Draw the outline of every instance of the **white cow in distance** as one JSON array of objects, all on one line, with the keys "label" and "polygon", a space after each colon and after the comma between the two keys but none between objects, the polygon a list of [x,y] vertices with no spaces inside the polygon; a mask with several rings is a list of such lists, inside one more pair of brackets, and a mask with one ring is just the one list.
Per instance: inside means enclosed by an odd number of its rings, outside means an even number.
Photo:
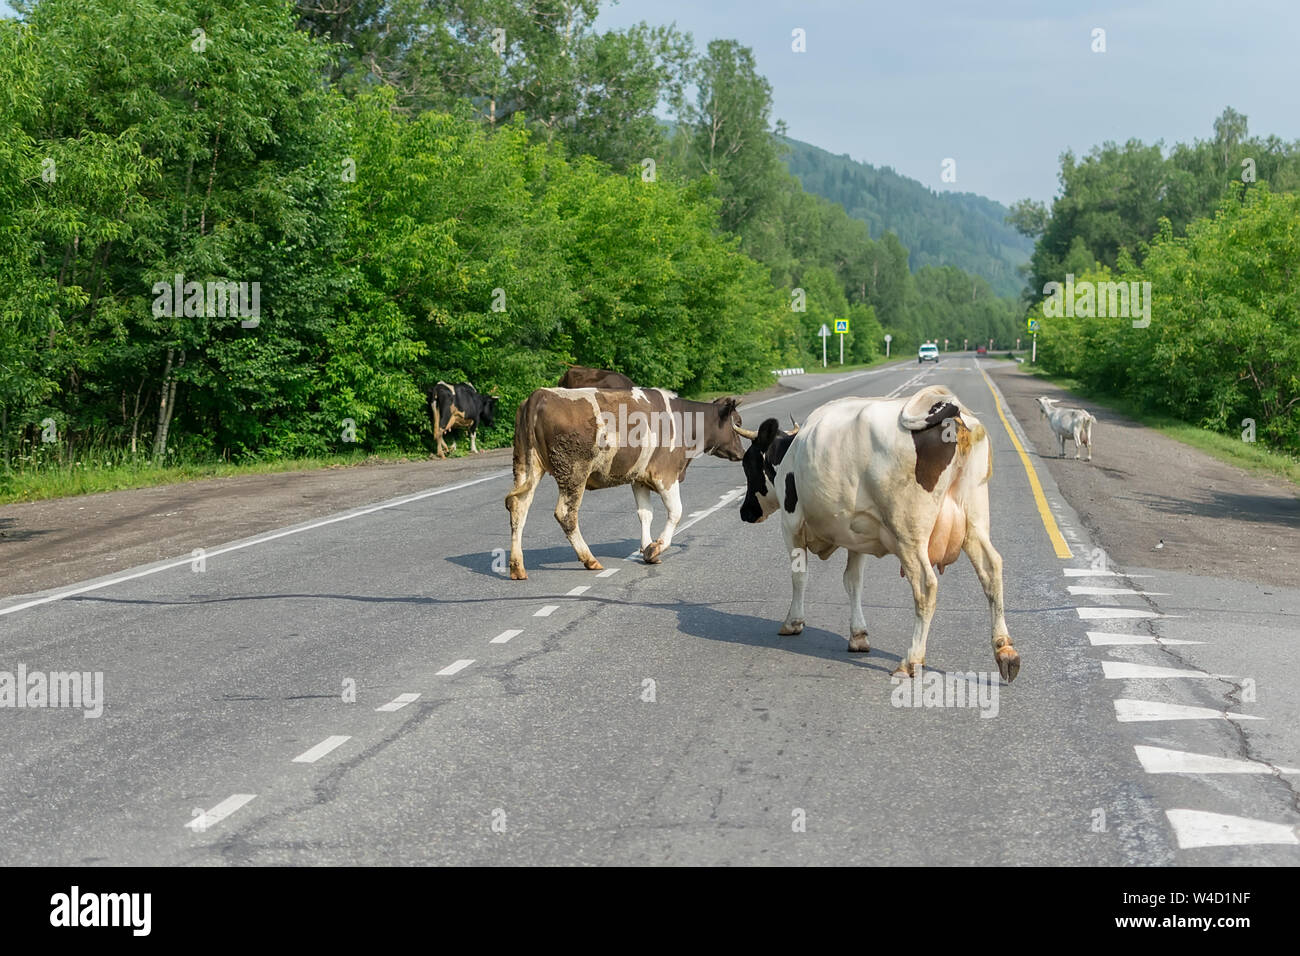
[{"label": "white cow in distance", "polygon": [[1088,449],[1087,462],[1092,460],[1092,446],[1091,429],[1096,420],[1095,416],[1083,409],[1059,407],[1059,400],[1043,396],[1036,399],[1043,417],[1047,419],[1058,441],[1060,458],[1065,458],[1065,442],[1067,438],[1072,439],[1076,447],[1075,460],[1079,460],[1081,446],[1086,445]]}]

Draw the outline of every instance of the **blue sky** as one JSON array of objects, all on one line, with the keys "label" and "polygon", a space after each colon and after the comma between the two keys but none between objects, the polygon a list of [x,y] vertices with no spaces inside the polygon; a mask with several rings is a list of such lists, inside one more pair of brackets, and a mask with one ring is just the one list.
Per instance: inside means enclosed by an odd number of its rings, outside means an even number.
[{"label": "blue sky", "polygon": [[[1057,192],[1058,157],[1067,147],[1081,153],[1108,139],[1175,142],[1210,137],[1214,118],[1229,104],[1249,117],[1251,131],[1300,140],[1300,0],[1136,0],[1124,3],[1071,0],[919,0],[856,2],[845,0],[624,0],[603,9],[597,26],[608,29],[638,22],[673,24],[691,33],[701,51],[712,38],[733,38],[752,48],[774,91],[774,117],[785,120],[793,137],[877,165],[887,165],[933,188],[976,192],[1007,203],[1024,196],[1049,201]],[[807,53],[791,52],[791,30],[805,30]],[[944,159],[956,160],[956,182],[946,183],[939,177]],[[1106,53],[1092,53],[1092,30],[1105,29]]]},{"label": "blue sky", "polygon": [[[774,117],[785,120],[793,137],[877,165],[887,165],[932,187],[980,193],[1008,204],[1024,196],[1050,201],[1058,189],[1059,155],[1068,148],[1080,154],[1108,139],[1176,142],[1211,137],[1213,120],[1229,105],[1248,116],[1252,133],[1275,134],[1290,142],[1300,137],[1300,1],[1156,0],[1121,3],[1027,0],[877,2],[730,0],[625,0],[602,11],[598,27],[673,23],[692,34],[700,50],[713,38],[732,38],[753,49],[760,69],[774,88]],[[791,30],[806,30],[807,53],[791,52]],[[956,183],[940,181],[943,159],[956,159]],[[1092,30],[1105,29],[1106,53],[1092,53]]]}]

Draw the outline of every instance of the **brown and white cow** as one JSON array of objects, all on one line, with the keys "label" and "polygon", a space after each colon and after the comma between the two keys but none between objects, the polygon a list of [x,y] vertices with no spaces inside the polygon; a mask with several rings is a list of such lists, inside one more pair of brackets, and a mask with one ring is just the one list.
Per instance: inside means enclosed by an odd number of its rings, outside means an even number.
[{"label": "brown and white cow", "polygon": [[574,365],[569,367],[557,386],[563,388],[584,388],[589,387],[609,389],[631,389],[637,387],[627,376],[614,371]]},{"label": "brown and white cow", "polygon": [[[692,458],[705,453],[731,461],[740,461],[744,451],[735,428],[740,424],[736,398],[720,398],[711,403],[684,400],[664,390],[632,388],[627,390],[540,388],[521,404],[516,415],[513,456],[514,486],[505,499],[511,525],[510,575],[514,579],[526,579],[522,549],[522,532],[538,481],[548,472],[554,476],[560,492],[555,515],[580,560],[590,570],[602,569],[578,529],[578,514],[584,490],[632,484],[641,526],[641,550],[646,563],[657,563],[669,544],[682,513],[679,485]],[[650,541],[650,491],[658,492],[669,513],[662,535]]]},{"label": "brown and white cow", "polygon": [[808,550],[824,560],[841,547],[850,552],[843,580],[851,605],[849,651],[870,651],[861,603],[863,557],[895,554],[913,591],[916,616],[910,649],[894,674],[915,677],[915,668],[924,667],[928,634],[937,599],[936,567],[940,572],[966,551],[990,604],[994,657],[1003,679],[1013,681],[1021,665],[1004,620],[1002,559],[991,543],[988,484],[992,471],[991,443],[983,426],[951,391],[932,385],[904,398],[842,398],[818,407],[794,435],[780,432],[775,418],[764,421],[754,436],[743,462],[748,486],[740,515],[745,522],[758,523],[780,508],[783,534],[792,569],[792,602],[779,634],[792,636],[803,631]]}]

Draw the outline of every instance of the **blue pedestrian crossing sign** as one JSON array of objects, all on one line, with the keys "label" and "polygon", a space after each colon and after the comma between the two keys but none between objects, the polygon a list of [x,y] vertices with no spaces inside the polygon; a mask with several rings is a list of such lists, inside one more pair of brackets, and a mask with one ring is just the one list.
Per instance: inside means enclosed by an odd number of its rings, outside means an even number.
[{"label": "blue pedestrian crossing sign", "polygon": [[835,319],[835,332],[839,334],[849,333],[849,323],[847,319]]},{"label": "blue pedestrian crossing sign", "polygon": [[1037,333],[1039,330],[1039,320],[1035,318],[1030,318],[1028,321],[1028,329],[1030,333]]}]

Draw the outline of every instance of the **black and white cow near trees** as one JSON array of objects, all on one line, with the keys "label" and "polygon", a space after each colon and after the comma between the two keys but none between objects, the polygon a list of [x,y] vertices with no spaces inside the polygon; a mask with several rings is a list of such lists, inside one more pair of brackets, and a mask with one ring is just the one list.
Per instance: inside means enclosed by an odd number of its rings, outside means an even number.
[{"label": "black and white cow near trees", "polygon": [[479,424],[491,428],[495,423],[495,413],[498,400],[496,396],[480,394],[470,383],[464,382],[453,385],[439,381],[429,396],[431,414],[439,458],[445,458],[447,447],[444,437],[452,428],[460,426],[468,427],[472,453],[477,453],[476,434]]},{"label": "black and white cow near trees", "polygon": [[824,560],[841,547],[850,552],[843,580],[851,605],[849,651],[870,651],[861,601],[864,556],[896,555],[913,592],[916,616],[910,649],[894,675],[911,677],[925,664],[926,642],[937,599],[937,576],[965,550],[985,591],[991,614],[993,651],[1001,676],[1010,683],[1021,667],[1004,619],[1002,559],[991,543],[988,484],[992,471],[991,443],[984,427],[950,390],[932,385],[906,398],[843,398],[818,407],[796,433],[780,431],[776,419],[765,420],[756,432],[740,431],[753,440],[743,459],[747,487],[740,515],[745,522],[759,523],[778,510],[792,570],[793,601],[779,634],[792,636],[803,631],[808,550]]}]

